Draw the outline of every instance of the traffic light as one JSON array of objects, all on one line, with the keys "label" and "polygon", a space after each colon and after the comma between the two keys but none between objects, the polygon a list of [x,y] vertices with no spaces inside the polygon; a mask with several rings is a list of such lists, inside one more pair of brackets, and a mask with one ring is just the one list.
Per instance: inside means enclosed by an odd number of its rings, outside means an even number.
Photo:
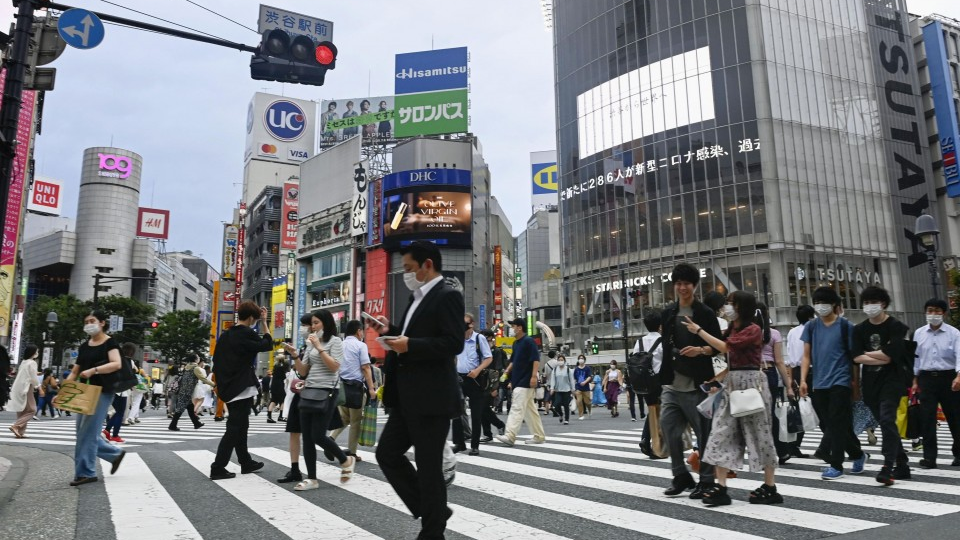
[{"label": "traffic light", "polygon": [[264,33],[258,52],[251,59],[251,77],[255,80],[263,80],[323,86],[327,70],[335,69],[337,52],[337,48],[332,42],[326,41],[316,43],[310,38],[304,35],[291,35],[284,30],[277,28]]},{"label": "traffic light", "polygon": [[596,355],[599,354],[599,346],[597,342],[593,342],[591,345],[592,354]]},{"label": "traffic light", "polygon": [[145,330],[153,330],[159,327],[159,322],[157,321],[145,321],[140,323],[141,328]]}]

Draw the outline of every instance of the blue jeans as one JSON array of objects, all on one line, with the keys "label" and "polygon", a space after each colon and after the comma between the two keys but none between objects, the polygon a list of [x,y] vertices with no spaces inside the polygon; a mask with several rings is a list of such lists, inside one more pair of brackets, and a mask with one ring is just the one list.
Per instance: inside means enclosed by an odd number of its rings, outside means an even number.
[{"label": "blue jeans", "polygon": [[78,414],[76,420],[75,477],[96,477],[96,461],[98,457],[112,463],[123,452],[120,448],[108,442],[99,435],[109,408],[113,401],[115,394],[111,393],[101,393],[96,409],[92,415],[86,415]]}]

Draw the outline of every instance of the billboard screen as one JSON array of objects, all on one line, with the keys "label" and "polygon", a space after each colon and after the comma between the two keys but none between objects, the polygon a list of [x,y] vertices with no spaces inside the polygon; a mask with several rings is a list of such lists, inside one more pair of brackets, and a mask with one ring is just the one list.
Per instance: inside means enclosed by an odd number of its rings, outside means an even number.
[{"label": "billboard screen", "polygon": [[373,97],[327,100],[322,101],[320,119],[320,148],[327,148],[355,136],[362,135],[362,145],[394,143],[396,141],[394,133],[395,101],[393,96],[377,96]]},{"label": "billboard screen", "polygon": [[468,86],[468,52],[467,47],[454,48],[398,54],[395,58],[395,94],[405,94],[464,88]]},{"label": "billboard screen", "polygon": [[396,96],[396,110],[395,133],[396,138],[468,132],[468,95],[467,88],[460,89],[414,94],[400,95]]},{"label": "billboard screen", "polygon": [[468,188],[457,188],[449,187],[439,190],[416,188],[385,193],[383,199],[385,221],[383,231],[385,243],[395,243],[420,239],[437,241],[438,244],[462,245],[470,245],[472,216],[472,195]]}]

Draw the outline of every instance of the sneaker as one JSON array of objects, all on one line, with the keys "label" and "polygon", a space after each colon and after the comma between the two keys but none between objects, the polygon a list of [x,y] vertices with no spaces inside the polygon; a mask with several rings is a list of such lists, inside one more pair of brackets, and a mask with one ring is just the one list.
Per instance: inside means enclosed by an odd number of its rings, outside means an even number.
[{"label": "sneaker", "polygon": [[568,420],[564,420],[566,421],[563,421],[564,426],[565,425],[569,425],[569,421]]},{"label": "sneaker", "polygon": [[303,480],[302,473],[298,471],[289,470],[284,477],[277,480],[278,483],[284,483],[299,482]]},{"label": "sneaker", "polygon": [[478,441],[481,443],[488,443],[493,441],[493,437],[491,436],[484,436]]},{"label": "sneaker", "polygon": [[911,480],[911,473],[909,465],[906,463],[899,463],[893,468],[892,475],[895,480]]},{"label": "sneaker", "polygon": [[532,438],[525,441],[525,444],[529,445],[538,444],[542,444],[545,442],[545,438],[539,438],[541,439],[534,438]]},{"label": "sneaker", "polygon": [[499,435],[503,436],[505,433],[505,427],[500,427],[502,428],[498,428],[498,431]]},{"label": "sneaker", "polygon": [[923,450],[923,443],[922,439],[917,439],[919,440],[911,441],[911,451],[918,452]]},{"label": "sneaker", "polygon": [[859,474],[863,473],[864,469],[865,463],[870,456],[867,452],[863,452],[861,458],[854,460],[850,472],[852,474]]},{"label": "sneaker", "polygon": [[700,500],[704,498],[704,493],[711,490],[716,484],[712,482],[706,482],[701,481],[697,485],[691,493],[690,492],[689,499]]},{"label": "sneaker", "polygon": [[931,460],[924,459],[920,459],[918,463],[921,468],[926,469],[934,469],[938,468],[938,467],[935,461]]},{"label": "sneaker", "polygon": [[844,476],[843,471],[832,467],[826,467],[822,473],[821,478],[824,480],[833,480],[841,478]]},{"label": "sneaker", "polygon": [[682,495],[685,490],[697,488],[697,484],[694,480],[691,474],[688,472],[673,478],[671,487],[664,491],[664,495],[671,497],[676,497]]},{"label": "sneaker", "polygon": [[585,417],[581,415],[581,416],[578,417],[578,420],[584,420]]},{"label": "sneaker", "polygon": [[126,452],[122,451],[114,460],[111,467],[110,474],[112,475],[116,473],[125,456]]},{"label": "sneaker", "polygon": [[886,486],[894,485],[894,481],[891,470],[888,466],[883,466],[876,476],[876,481]]},{"label": "sneaker", "polygon": [[218,480],[231,479],[236,477],[236,473],[230,472],[224,468],[217,470],[211,470],[209,478],[212,480]]},{"label": "sneaker", "polygon": [[138,418],[137,418],[133,421],[136,423],[141,423],[140,419]]},{"label": "sneaker", "polygon": [[445,485],[448,487],[452,485],[455,479],[456,471],[456,467],[455,463],[452,467],[443,470],[444,478]]},{"label": "sneaker", "polygon": [[954,458],[954,459],[951,464],[951,466],[956,467],[960,466],[960,458]]},{"label": "sneaker", "polygon": [[873,429],[869,429],[867,433],[867,440],[869,445],[876,445],[877,443],[877,438]]},{"label": "sneaker", "polygon": [[633,422],[635,422],[638,420],[635,418],[631,418],[632,423]]},{"label": "sneaker", "polygon": [[501,443],[511,447],[514,446],[514,441],[511,440],[504,435],[500,435],[496,437],[495,437],[497,441],[501,442]]},{"label": "sneaker", "polygon": [[732,501],[727,491],[727,487],[717,484],[703,494],[701,500],[703,504],[709,507],[731,505]]},{"label": "sneaker", "polygon": [[125,442],[125,440],[118,436],[114,436],[112,437],[108,437],[108,440],[115,443],[121,444]]}]

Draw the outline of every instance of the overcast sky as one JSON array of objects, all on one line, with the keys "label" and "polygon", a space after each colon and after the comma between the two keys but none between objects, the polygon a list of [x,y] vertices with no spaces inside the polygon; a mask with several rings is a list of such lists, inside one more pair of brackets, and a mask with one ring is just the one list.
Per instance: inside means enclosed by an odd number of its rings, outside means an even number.
[{"label": "overcast sky", "polygon": [[[262,91],[315,100],[393,94],[395,53],[461,46],[469,47],[471,58],[470,130],[480,138],[492,175],[493,190],[518,234],[530,214],[529,153],[555,147],[552,49],[537,0],[490,0],[484,3],[455,0],[360,0],[348,2],[322,2],[303,0],[273,0],[270,5],[334,21],[334,41],[339,49],[337,69],[328,74],[325,87],[285,85],[249,79],[250,54],[107,24],[105,41],[93,50],[68,49],[51,67],[57,68],[56,90],[47,94],[41,135],[35,153],[38,174],[61,179],[67,184],[63,215],[75,217],[82,150],[90,146],[112,145],[136,151],[144,158],[141,205],[172,210],[170,236],[167,251],[191,249],[219,269],[222,221],[228,220],[241,195],[246,110],[254,91]],[[182,0],[151,1],[143,0],[75,2],[96,11],[172,26],[114,5],[120,4],[236,42],[257,45],[259,35]],[[259,3],[251,0],[195,0],[202,5],[255,29]],[[960,3],[937,0],[912,0],[908,2],[911,13],[939,13],[960,19]],[[0,2],[0,27],[13,20],[10,2]]]}]

